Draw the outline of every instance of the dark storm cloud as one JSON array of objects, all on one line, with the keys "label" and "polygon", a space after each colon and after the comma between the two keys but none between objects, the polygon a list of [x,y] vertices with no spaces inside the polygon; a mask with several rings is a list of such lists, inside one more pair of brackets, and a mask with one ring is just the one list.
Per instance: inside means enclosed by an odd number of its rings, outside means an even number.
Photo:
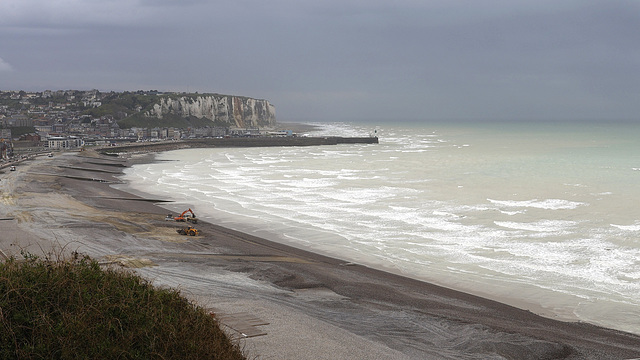
[{"label": "dark storm cloud", "polygon": [[640,31],[640,7],[636,1],[397,1],[274,1],[142,0],[86,1],[2,0],[0,13],[10,15],[0,18],[0,85],[3,89],[92,88],[107,90],[149,89],[230,93],[270,99],[277,107],[280,120],[307,120],[404,118],[409,119],[470,118],[538,119],[571,118],[637,118],[640,108],[640,50],[634,38]]}]

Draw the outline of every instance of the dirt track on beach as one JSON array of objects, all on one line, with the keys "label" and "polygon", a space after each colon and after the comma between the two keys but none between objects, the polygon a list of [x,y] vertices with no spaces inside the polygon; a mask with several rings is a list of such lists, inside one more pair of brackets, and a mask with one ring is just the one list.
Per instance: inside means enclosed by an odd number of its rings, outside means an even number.
[{"label": "dirt track on beach", "polygon": [[187,297],[215,313],[231,334],[239,339],[250,356],[262,359],[624,359],[640,358],[640,336],[580,323],[560,322],[490,300],[315,254],[201,221],[196,226],[202,233],[198,237],[181,236],[176,233],[177,223],[163,220],[168,211],[152,202],[112,188],[111,183],[118,182],[117,173],[133,161],[84,152],[58,154],[52,158],[41,157],[21,164],[16,172],[0,172],[0,241],[0,249],[8,256],[20,256],[21,250],[35,253],[80,251],[102,262],[127,266],[158,285],[178,288]]}]

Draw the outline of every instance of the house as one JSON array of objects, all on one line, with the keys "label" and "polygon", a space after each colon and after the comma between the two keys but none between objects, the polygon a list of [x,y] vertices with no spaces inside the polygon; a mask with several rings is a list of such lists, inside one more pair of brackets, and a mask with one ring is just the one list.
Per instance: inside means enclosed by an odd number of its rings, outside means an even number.
[{"label": "house", "polygon": [[25,134],[21,136],[20,135],[19,141],[28,141],[36,143],[39,143],[41,140],[41,136],[35,133],[28,133],[30,134]]},{"label": "house", "polygon": [[80,147],[84,145],[84,141],[82,139],[75,137],[52,136],[48,138],[48,149],[67,149]]},{"label": "house", "polygon": [[33,124],[32,120],[25,115],[21,114],[18,114],[13,116],[9,118],[4,119],[4,122],[7,126],[12,127],[28,127],[33,126]]}]

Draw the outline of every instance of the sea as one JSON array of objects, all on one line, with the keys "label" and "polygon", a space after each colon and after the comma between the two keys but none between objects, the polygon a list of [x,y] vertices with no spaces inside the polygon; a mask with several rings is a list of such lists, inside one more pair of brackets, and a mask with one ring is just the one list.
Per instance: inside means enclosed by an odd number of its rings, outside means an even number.
[{"label": "sea", "polygon": [[155,162],[135,165],[125,171],[123,179],[131,190],[176,202],[165,206],[177,213],[190,207],[201,219],[300,248],[503,302],[555,319],[587,322],[640,335],[640,122],[604,121],[433,121],[414,121],[313,123],[317,128],[297,136],[377,136],[380,144],[352,144],[300,147],[183,149],[156,154]]}]

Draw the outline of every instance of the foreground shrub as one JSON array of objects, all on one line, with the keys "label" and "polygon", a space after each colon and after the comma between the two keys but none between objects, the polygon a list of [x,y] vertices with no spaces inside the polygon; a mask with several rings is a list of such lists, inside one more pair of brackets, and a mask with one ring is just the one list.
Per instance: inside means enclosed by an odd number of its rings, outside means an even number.
[{"label": "foreground shrub", "polygon": [[174,290],[155,288],[147,281],[130,273],[113,269],[102,270],[96,261],[75,255],[72,260],[51,260],[28,256],[26,261],[19,262],[13,259],[0,264],[0,359],[7,359],[180,359],[245,359],[237,345],[232,342],[220,328],[216,320],[200,308],[191,303]]}]

